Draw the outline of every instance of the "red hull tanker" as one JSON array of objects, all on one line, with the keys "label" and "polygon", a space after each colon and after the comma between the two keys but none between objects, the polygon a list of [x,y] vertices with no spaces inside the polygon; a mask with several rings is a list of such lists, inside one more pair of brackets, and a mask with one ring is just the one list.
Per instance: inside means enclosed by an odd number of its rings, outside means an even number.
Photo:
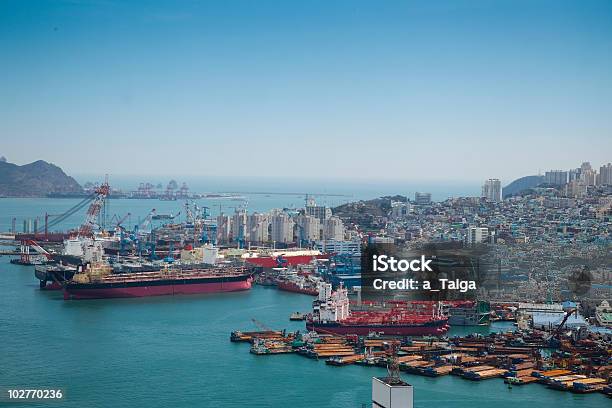
[{"label": "red hull tanker", "polygon": [[441,336],[449,330],[448,317],[442,314],[439,302],[414,301],[410,302],[389,302],[391,308],[366,311],[350,311],[350,304],[348,299],[347,290],[341,287],[333,293],[331,284],[323,283],[319,285],[318,297],[313,303],[313,312],[307,318],[306,329],[326,334],[332,333],[344,335],[348,334],[363,335],[374,333],[385,335],[408,336],[424,336],[428,335]]},{"label": "red hull tanker", "polygon": [[84,299],[115,298],[196,294],[238,291],[251,289],[252,280],[251,275],[241,270],[228,271],[216,269],[209,270],[191,270],[187,272],[155,272],[132,274],[116,274],[107,276],[87,282],[80,283],[73,280],[64,285],[64,299]]},{"label": "red hull tanker", "polygon": [[251,264],[266,268],[270,268],[292,266],[308,264],[314,259],[324,259],[328,258],[328,254],[323,254],[319,251],[315,250],[294,250],[288,249],[288,250],[269,252],[271,253],[248,253],[243,255],[242,259]]},{"label": "red hull tanker", "polygon": [[317,296],[319,291],[315,288],[304,286],[300,286],[299,284],[289,281],[277,281],[277,286],[280,290],[309,295],[312,296]]}]

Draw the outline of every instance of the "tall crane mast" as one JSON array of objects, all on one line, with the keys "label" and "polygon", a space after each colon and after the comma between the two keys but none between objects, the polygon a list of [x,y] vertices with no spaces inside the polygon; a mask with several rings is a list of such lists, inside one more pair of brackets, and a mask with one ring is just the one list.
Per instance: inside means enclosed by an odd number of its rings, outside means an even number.
[{"label": "tall crane mast", "polygon": [[86,218],[84,222],[80,227],[78,233],[78,237],[87,237],[91,236],[93,232],[93,228],[97,225],[96,221],[101,209],[102,208],[110,190],[107,178],[102,185],[95,189],[94,195],[95,195],[93,200],[88,208]]}]

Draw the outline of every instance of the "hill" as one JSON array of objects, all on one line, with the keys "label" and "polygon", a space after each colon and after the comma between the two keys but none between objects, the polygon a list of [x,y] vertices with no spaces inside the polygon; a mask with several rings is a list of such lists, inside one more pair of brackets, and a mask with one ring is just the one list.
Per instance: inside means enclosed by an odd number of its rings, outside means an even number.
[{"label": "hill", "polygon": [[78,193],[82,192],[81,186],[71,177],[65,174],[61,168],[53,164],[40,160],[21,166],[0,159],[0,196],[9,197],[38,197],[45,196],[50,193]]},{"label": "hill", "polygon": [[534,175],[532,176],[526,176],[515,180],[503,188],[503,196],[504,198],[512,196],[517,194],[525,190],[536,187],[542,183],[544,178],[543,176]]},{"label": "hill", "polygon": [[408,202],[405,196],[395,195],[397,196],[387,196],[370,200],[347,203],[336,207],[332,209],[333,214],[339,216],[345,223],[352,224],[357,224],[365,228],[375,228],[381,226],[381,218],[386,217],[391,208],[392,201]]}]

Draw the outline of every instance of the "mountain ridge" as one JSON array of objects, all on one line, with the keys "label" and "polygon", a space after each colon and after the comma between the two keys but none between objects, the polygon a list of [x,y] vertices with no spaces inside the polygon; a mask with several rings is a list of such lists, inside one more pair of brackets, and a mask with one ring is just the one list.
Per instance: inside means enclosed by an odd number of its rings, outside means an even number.
[{"label": "mountain ridge", "polygon": [[83,190],[76,180],[68,175],[57,165],[41,160],[37,160],[31,163],[20,165],[8,162],[4,160],[0,160],[0,197],[41,197],[46,196],[51,193],[81,193]]}]

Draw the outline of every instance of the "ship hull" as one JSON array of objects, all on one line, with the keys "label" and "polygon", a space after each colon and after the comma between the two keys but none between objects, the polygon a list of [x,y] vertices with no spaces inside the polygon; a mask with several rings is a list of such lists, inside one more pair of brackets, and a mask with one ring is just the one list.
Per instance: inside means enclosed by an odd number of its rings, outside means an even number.
[{"label": "ship hull", "polygon": [[444,335],[448,330],[449,326],[445,320],[418,325],[395,325],[391,326],[387,325],[345,325],[337,323],[317,323],[307,322],[306,326],[307,330],[325,334],[336,334],[345,335],[349,334],[362,335],[367,335],[373,332],[384,335],[407,336],[425,336],[429,335],[438,336]]},{"label": "ship hull", "polygon": [[[292,266],[308,264],[312,261],[313,258],[320,259],[324,259],[328,257],[328,255],[297,255],[295,256],[283,256],[283,261],[287,261],[281,266],[285,266],[289,265]],[[246,261],[254,265],[266,268],[272,268],[279,267],[279,263],[276,257],[254,257],[252,258],[245,258]]]},{"label": "ship hull", "polygon": [[277,282],[277,287],[281,290],[290,292],[303,294],[312,296],[316,296],[318,295],[318,291],[316,289],[312,288],[301,288],[298,286],[294,284],[283,282]]},{"label": "ship hull", "polygon": [[40,286],[40,290],[62,290],[62,283],[71,280],[75,272],[74,270],[59,270],[39,268],[37,266],[35,269],[35,275],[38,280],[39,278]]},{"label": "ship hull", "polygon": [[156,296],[201,294],[249,290],[252,282],[250,276],[242,276],[240,277],[195,279],[187,281],[178,279],[174,280],[140,282],[118,283],[84,284],[68,283],[64,289],[64,299],[89,299],[112,298],[122,298]]}]

